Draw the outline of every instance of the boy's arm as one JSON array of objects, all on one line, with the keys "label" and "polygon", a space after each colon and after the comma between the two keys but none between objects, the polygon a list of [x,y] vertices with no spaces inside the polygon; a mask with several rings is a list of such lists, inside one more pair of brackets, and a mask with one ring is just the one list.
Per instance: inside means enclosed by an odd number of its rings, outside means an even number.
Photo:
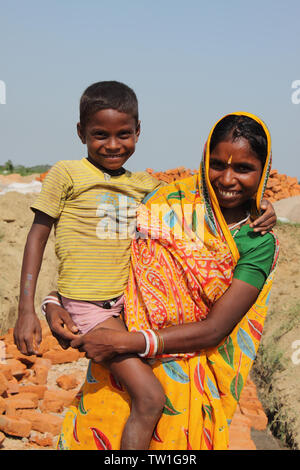
[{"label": "boy's arm", "polygon": [[264,213],[255,220],[255,221],[250,224],[250,227],[253,227],[255,232],[260,232],[262,236],[263,235],[270,231],[275,226],[277,219],[275,211],[273,205],[268,200],[264,199],[263,199],[261,203],[261,208],[263,212]]},{"label": "boy's arm", "polygon": [[33,223],[28,235],[25,247],[21,274],[20,289],[20,294],[18,312],[18,318],[14,330],[14,341],[20,351],[24,354],[30,355],[38,353],[37,349],[42,339],[40,323],[35,312],[34,301],[37,281],[42,261],[44,251],[51,229],[55,219],[40,211],[36,211]]}]

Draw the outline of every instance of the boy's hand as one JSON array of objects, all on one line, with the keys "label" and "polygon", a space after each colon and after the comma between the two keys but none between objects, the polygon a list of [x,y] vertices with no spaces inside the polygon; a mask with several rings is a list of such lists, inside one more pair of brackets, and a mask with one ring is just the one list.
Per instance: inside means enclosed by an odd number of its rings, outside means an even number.
[{"label": "boy's hand", "polygon": [[48,303],[45,307],[46,311],[46,319],[53,335],[57,340],[62,348],[65,349],[69,348],[71,341],[78,337],[78,329],[72,320],[70,315],[64,308],[52,303]]},{"label": "boy's hand", "polygon": [[264,199],[263,199],[261,203],[261,210],[264,211],[262,215],[256,219],[253,223],[250,224],[250,227],[254,228],[255,233],[256,232],[260,232],[262,236],[263,235],[270,231],[275,226],[277,219],[275,211],[273,206],[268,200]]},{"label": "boy's hand", "polygon": [[31,308],[29,311],[23,310],[22,311],[17,320],[14,330],[14,341],[16,345],[22,354],[29,355],[33,355],[38,353],[38,348],[41,342],[42,338],[42,332],[41,328],[40,323],[35,312]]}]

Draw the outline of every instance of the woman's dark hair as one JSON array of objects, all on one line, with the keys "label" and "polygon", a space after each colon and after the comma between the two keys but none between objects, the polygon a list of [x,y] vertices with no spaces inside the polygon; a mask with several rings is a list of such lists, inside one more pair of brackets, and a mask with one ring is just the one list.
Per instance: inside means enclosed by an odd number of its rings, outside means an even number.
[{"label": "woman's dark hair", "polygon": [[267,145],[268,145],[266,133],[260,123],[247,116],[239,115],[233,115],[233,114],[224,117],[216,126],[211,137],[210,144],[210,155],[216,146],[222,141],[226,141],[230,140],[233,142],[241,138],[243,138],[247,140],[253,152],[257,155],[263,166],[264,166],[267,156],[268,149]]},{"label": "woman's dark hair", "polygon": [[98,82],[91,85],[85,90],[80,99],[80,123],[83,129],[84,129],[91,115],[103,109],[113,109],[131,115],[135,120],[138,125],[138,101],[136,95],[133,90],[123,83],[115,81],[101,81],[103,82]]}]

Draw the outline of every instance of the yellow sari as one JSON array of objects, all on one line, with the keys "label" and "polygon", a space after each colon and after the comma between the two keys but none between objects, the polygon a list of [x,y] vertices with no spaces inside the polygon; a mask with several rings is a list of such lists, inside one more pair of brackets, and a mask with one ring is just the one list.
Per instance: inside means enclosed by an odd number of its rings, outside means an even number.
[{"label": "yellow sari", "polygon": [[[151,328],[158,329],[189,322],[200,321],[205,318],[213,304],[230,286],[234,269],[239,258],[238,250],[225,221],[208,178],[209,162],[209,146],[213,128],[205,146],[199,174],[171,184],[152,194],[139,211],[138,218],[139,238],[133,241],[129,281],[125,296],[125,315],[128,331]],[[223,450],[229,447],[228,429],[260,342],[279,248],[277,243],[271,272],[255,303],[233,330],[217,347],[188,354],[166,354],[151,361],[154,373],[160,381],[166,393],[166,404],[153,436],[149,450]],[[122,431],[130,412],[130,399],[123,386],[106,370],[99,365],[90,362],[85,382],[74,403],[66,414],[58,444],[58,449],[82,450],[86,449],[119,450]],[[233,113],[252,117],[262,125],[268,138],[268,155],[256,197],[256,209],[259,210],[271,164],[271,144],[269,132],[263,122],[255,116],[245,113]]]}]

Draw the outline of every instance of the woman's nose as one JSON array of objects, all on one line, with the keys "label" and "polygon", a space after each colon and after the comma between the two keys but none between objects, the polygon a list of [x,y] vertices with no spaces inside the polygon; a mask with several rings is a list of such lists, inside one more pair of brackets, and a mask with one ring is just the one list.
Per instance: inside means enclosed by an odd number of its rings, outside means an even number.
[{"label": "woman's nose", "polygon": [[228,187],[232,186],[235,182],[235,173],[231,167],[229,165],[229,167],[225,169],[222,173],[221,179],[221,183],[224,187]]}]

